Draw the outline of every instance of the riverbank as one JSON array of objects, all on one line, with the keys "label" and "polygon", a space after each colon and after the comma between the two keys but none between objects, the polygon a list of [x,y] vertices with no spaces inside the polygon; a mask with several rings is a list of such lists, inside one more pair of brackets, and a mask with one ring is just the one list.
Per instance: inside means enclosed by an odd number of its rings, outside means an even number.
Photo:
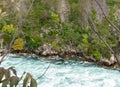
[{"label": "riverbank", "polygon": [[[117,62],[114,57],[114,55],[111,56],[111,58],[107,59],[95,60],[97,59],[86,55],[82,52],[77,52],[79,51],[71,49],[69,50],[63,50],[58,52],[49,47],[44,46],[42,47],[41,47],[33,51],[27,50],[16,51],[14,50],[11,51],[12,54],[15,54],[19,56],[25,56],[29,57],[27,56],[33,57],[33,53],[35,58],[35,55],[41,57],[45,57],[47,59],[54,58],[52,57],[58,58],[57,61],[62,61],[63,62],[65,60],[71,60],[82,61],[86,61],[92,63],[97,64],[97,65],[102,67],[111,69],[112,68],[120,68],[120,66]],[[6,49],[1,49],[0,52],[1,53],[3,54],[5,50]],[[59,59],[60,57],[60,60]]]},{"label": "riverbank", "polygon": [[[6,61],[4,61],[1,65],[2,67],[7,68],[11,66],[14,66],[18,74],[18,76],[22,76],[23,72],[27,72],[31,74],[37,81],[38,87],[54,87],[58,86],[63,87],[120,87],[120,81],[118,77],[120,77],[120,73],[118,68],[118,70],[114,69],[105,69],[102,67],[100,67],[95,64],[87,63],[89,62],[85,62],[79,61],[81,62],[75,61],[66,61],[64,64],[60,64],[58,65],[55,63],[50,64],[50,62],[52,61],[48,61],[43,57],[39,57],[42,59],[35,59],[35,56],[34,58],[21,56],[19,57],[17,56],[16,58],[13,54],[8,56]],[[39,78],[45,71],[46,71],[46,72],[43,77]],[[50,67],[48,69],[46,68],[50,65]],[[19,86],[17,87],[22,87],[22,84]],[[46,70],[47,69],[47,72]],[[38,78],[40,79],[37,79]]]},{"label": "riverbank", "polygon": [[[54,61],[58,61],[63,63],[65,59],[66,60],[70,60],[81,61],[86,62],[86,61],[90,63],[96,64],[101,67],[109,69],[116,68],[120,68],[120,66],[115,60],[110,58],[108,61],[108,59],[96,60],[95,58],[87,56],[83,53],[81,52],[78,53],[77,51],[77,53],[73,52],[61,52],[53,54],[48,54],[44,55],[42,52],[38,54],[36,52],[32,52],[20,51],[12,51],[11,53],[15,54],[19,56],[24,56],[29,57],[27,56],[31,57],[35,57],[39,58],[40,57],[44,57],[49,60],[52,58],[55,58]],[[113,56],[112,57],[113,59]]]}]

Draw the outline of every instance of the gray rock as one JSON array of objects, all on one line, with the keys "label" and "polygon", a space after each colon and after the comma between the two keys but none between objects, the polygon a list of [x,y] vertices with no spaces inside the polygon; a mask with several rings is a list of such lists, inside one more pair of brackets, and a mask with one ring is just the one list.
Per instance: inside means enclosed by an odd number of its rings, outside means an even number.
[{"label": "gray rock", "polygon": [[112,54],[110,59],[110,63],[113,64],[117,62],[117,61],[113,54]]},{"label": "gray rock", "polygon": [[58,58],[58,59],[51,60],[52,62],[53,63],[58,65],[61,64],[62,64],[66,61],[62,58]]},{"label": "gray rock", "polygon": [[105,59],[103,61],[102,59],[102,64],[106,66],[110,66],[111,64],[109,60]]}]

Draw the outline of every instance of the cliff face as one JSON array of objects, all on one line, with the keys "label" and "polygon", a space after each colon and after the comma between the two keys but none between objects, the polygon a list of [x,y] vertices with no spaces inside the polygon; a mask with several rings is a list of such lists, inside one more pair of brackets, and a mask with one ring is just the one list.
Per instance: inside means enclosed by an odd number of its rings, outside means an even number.
[{"label": "cliff face", "polygon": [[[1,0],[0,3],[0,7],[2,2],[3,3],[1,8],[7,13],[7,17],[0,21],[0,25],[1,31],[3,26],[8,26],[11,24],[16,25],[11,29],[19,29],[19,31],[14,39],[21,38],[25,41],[25,47],[24,45],[25,50],[33,52],[35,50],[42,46],[44,47],[44,44],[49,44],[48,48],[51,48],[49,49],[43,49],[37,50],[37,54],[48,54],[49,55],[50,50],[54,51],[50,53],[57,54],[59,54],[59,52],[65,54],[76,53],[82,52],[89,56],[91,56],[98,60],[100,60],[105,57],[106,58],[110,58],[110,54],[108,47],[106,47],[105,43],[98,37],[101,36],[102,36],[102,39],[103,39],[109,44],[111,48],[114,48],[116,43],[119,36],[119,32],[116,31],[106,20],[103,14],[103,11],[106,17],[109,17],[111,22],[116,23],[117,21],[117,25],[120,26],[120,23],[116,20],[120,20],[119,15],[119,5],[117,9],[117,4],[111,3],[113,4],[112,6],[105,2],[106,0],[32,0],[35,2],[33,2],[29,0],[16,0],[18,1],[13,0],[9,0],[5,1],[6,0]],[[8,40],[10,41],[14,35],[8,34],[10,29],[11,28],[5,27],[5,31],[6,35],[4,38],[6,42],[4,43],[8,43],[7,39]],[[94,21],[94,26],[96,26],[96,31],[93,30],[92,24],[88,18],[88,16],[91,17],[93,23]],[[99,35],[95,33],[99,33]],[[42,51],[43,53],[40,52]]]},{"label": "cliff face", "polygon": [[70,9],[70,8],[68,0],[59,0],[58,9],[58,13],[60,17],[60,19],[62,23],[67,22],[69,21]]},{"label": "cliff face", "polygon": [[[103,10],[106,16],[110,15],[109,14],[109,10],[108,6],[105,1],[106,0],[80,0],[79,3],[79,14],[80,14],[79,18],[79,22],[81,26],[88,26],[89,25],[88,18],[88,17],[87,14],[89,15],[91,15],[94,11],[94,14],[92,14],[96,17],[96,21],[97,20],[101,23],[105,22],[104,21],[104,18],[102,10]],[[86,11],[87,13],[86,15]]]}]

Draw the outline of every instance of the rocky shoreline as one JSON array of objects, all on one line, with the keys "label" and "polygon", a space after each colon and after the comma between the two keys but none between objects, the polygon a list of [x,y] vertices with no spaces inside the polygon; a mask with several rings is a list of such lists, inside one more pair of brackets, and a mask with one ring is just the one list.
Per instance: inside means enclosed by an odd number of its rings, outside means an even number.
[{"label": "rocky shoreline", "polygon": [[109,59],[103,59],[99,61],[92,57],[91,57],[84,55],[81,51],[80,53],[68,52],[55,53],[55,54],[52,53],[51,55],[50,53],[45,55],[42,53],[42,52],[38,54],[34,52],[30,52],[20,51],[14,51],[10,53],[16,54],[20,56],[24,56],[35,57],[35,55],[39,57],[45,57],[47,59],[55,58],[56,61],[62,61],[63,62],[65,60],[73,60],[86,62],[86,61],[90,63],[96,64],[101,67],[109,69],[118,68],[120,68],[120,65],[118,64],[113,56],[108,60]]},{"label": "rocky shoreline", "polygon": [[[71,60],[81,61],[85,61],[96,64],[99,66],[106,68],[120,68],[120,66],[117,62],[113,54],[110,59],[108,59],[96,60],[95,58],[88,56],[86,56],[83,52],[79,52],[75,50],[72,49],[68,50],[63,50],[59,52],[58,52],[54,50],[49,46],[46,45],[46,46],[39,47],[39,48],[33,51],[26,50],[18,51],[11,51],[11,53],[16,54],[20,56],[22,55],[23,56],[30,56],[32,57],[34,53],[36,56],[45,57],[47,59],[49,59],[51,57],[55,57],[62,58],[64,61],[64,59]],[[5,49],[1,49],[0,52],[0,53],[4,53]]]}]

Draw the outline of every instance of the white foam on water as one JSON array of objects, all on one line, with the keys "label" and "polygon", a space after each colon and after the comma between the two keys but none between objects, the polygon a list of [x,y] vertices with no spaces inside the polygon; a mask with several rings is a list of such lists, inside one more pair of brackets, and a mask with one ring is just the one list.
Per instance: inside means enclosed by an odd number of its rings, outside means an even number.
[{"label": "white foam on water", "polygon": [[[80,62],[71,62],[69,63],[57,65],[52,63],[50,67],[47,71],[45,75],[39,79],[37,80],[38,84],[38,87],[120,87],[120,72],[116,70],[109,70],[102,68],[98,67],[95,65],[89,64],[88,62],[84,63]],[[19,76],[25,71],[31,73],[35,79],[36,79],[43,74],[46,68],[48,67],[49,63],[48,61],[39,60],[34,58],[25,58],[23,57],[19,58],[15,58],[15,55],[11,55],[13,54],[6,56],[8,57],[7,60],[3,62],[1,66],[7,68],[10,66],[15,66],[15,67],[17,71]]]}]

